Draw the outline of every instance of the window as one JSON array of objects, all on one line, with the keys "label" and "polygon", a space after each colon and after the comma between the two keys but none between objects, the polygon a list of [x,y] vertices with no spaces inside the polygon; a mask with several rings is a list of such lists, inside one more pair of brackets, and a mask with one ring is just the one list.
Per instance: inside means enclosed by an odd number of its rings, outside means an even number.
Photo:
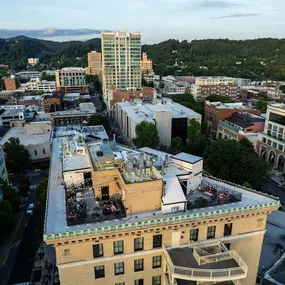
[{"label": "window", "polygon": [[117,283],[114,285],[125,285],[125,282],[119,282],[121,283]]},{"label": "window", "polygon": [[153,238],[153,248],[158,248],[162,247],[162,236],[161,234],[159,235],[154,235]]},{"label": "window", "polygon": [[93,245],[93,257],[95,258],[104,256],[103,255],[103,244],[95,244],[97,245]]},{"label": "window", "polygon": [[37,156],[37,150],[35,148],[34,153],[34,155]]},{"label": "window", "polygon": [[120,254],[124,252],[123,243],[123,241],[115,241],[113,244],[114,250],[114,254]]},{"label": "window", "polygon": [[160,285],[161,283],[161,276],[156,276],[152,277],[152,285]]},{"label": "window", "polygon": [[119,263],[115,263],[114,266],[115,275],[120,275],[124,274],[124,262],[117,262]]},{"label": "window", "polygon": [[43,149],[43,153],[45,156],[46,152],[45,149]]},{"label": "window", "polygon": [[228,223],[224,225],[224,236],[228,236],[232,234],[232,223]]},{"label": "window", "polygon": [[199,229],[191,229],[190,232],[189,240],[192,241],[198,241],[198,239]]},{"label": "window", "polygon": [[138,260],[134,260],[134,270],[135,272],[139,271],[143,271],[144,269],[144,259],[136,259]]},{"label": "window", "polygon": [[144,248],[144,238],[135,238],[134,241],[134,251],[143,250]]},{"label": "window", "polygon": [[210,226],[209,228],[208,226],[207,235],[207,239],[214,238],[215,238],[215,236],[216,226]]},{"label": "window", "polygon": [[152,264],[152,268],[160,268],[161,266],[161,256],[153,256],[152,262],[153,260]]},{"label": "window", "polygon": [[137,279],[136,281],[135,279],[134,285],[144,285],[144,279]]},{"label": "window", "polygon": [[95,275],[95,279],[103,278],[105,277],[104,266],[96,266],[94,267]]}]

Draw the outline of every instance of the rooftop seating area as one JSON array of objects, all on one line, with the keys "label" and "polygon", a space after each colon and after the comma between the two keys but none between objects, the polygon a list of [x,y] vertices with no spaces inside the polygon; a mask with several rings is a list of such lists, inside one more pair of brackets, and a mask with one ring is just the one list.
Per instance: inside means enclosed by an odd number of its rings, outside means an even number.
[{"label": "rooftop seating area", "polygon": [[122,218],[126,216],[125,209],[123,204],[119,195],[111,197],[102,197],[101,201],[94,196],[94,192],[90,183],[86,183],[79,185],[72,185],[68,188],[66,188],[66,208],[67,222],[68,226],[89,223],[97,222],[115,219]]},{"label": "rooftop seating area", "polygon": [[242,201],[242,193],[232,190],[221,187],[218,187],[203,180],[200,185],[196,190],[192,190],[186,197],[187,201],[187,209],[189,210],[197,208],[200,208],[214,206],[231,203],[238,202]]}]

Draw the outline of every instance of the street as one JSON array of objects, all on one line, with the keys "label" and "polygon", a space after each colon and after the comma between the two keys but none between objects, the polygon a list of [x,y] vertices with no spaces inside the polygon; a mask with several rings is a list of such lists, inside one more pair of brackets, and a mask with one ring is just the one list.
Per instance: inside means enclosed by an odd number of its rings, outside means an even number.
[{"label": "street", "polygon": [[22,218],[19,223],[16,229],[15,234],[12,240],[11,239],[12,244],[10,249],[11,250],[7,252],[7,256],[3,266],[0,269],[0,285],[14,284],[17,283],[29,282],[33,266],[34,257],[37,249],[42,239],[43,227],[44,221],[44,217],[42,213],[36,213],[31,216],[26,215],[26,211],[29,203],[35,203],[34,191],[32,192],[26,204],[21,206],[20,210],[22,214]]},{"label": "street", "polygon": [[285,187],[283,186],[279,186],[279,184],[274,181],[270,179],[271,180],[267,181],[263,184],[268,194],[271,194],[277,197],[279,197],[281,203],[284,204],[285,204]]}]

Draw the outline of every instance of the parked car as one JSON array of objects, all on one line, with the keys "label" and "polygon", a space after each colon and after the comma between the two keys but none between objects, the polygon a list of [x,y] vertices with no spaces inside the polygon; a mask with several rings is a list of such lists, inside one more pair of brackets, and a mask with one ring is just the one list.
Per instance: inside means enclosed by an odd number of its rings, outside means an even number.
[{"label": "parked car", "polygon": [[33,215],[34,210],[35,206],[32,202],[30,205],[29,203],[29,205],[26,212],[27,215]]}]

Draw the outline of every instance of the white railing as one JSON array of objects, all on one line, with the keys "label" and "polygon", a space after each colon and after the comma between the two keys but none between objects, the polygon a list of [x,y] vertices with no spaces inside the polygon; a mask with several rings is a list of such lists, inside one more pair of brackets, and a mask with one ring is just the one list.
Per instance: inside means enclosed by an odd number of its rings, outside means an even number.
[{"label": "white railing", "polygon": [[[179,278],[183,278],[180,276],[183,275],[188,279],[193,280],[207,280],[211,281],[220,280],[218,281],[226,280],[230,280],[233,278],[244,278],[247,276],[247,272],[248,268],[246,264],[238,254],[234,251],[226,252],[231,256],[230,258],[234,259],[238,263],[238,267],[227,268],[223,269],[211,269],[191,268],[174,265],[171,259],[165,246],[163,244],[163,252],[169,269],[173,275],[179,275]],[[194,258],[202,258],[195,254],[193,249]],[[178,277],[173,276],[177,279]]]}]

